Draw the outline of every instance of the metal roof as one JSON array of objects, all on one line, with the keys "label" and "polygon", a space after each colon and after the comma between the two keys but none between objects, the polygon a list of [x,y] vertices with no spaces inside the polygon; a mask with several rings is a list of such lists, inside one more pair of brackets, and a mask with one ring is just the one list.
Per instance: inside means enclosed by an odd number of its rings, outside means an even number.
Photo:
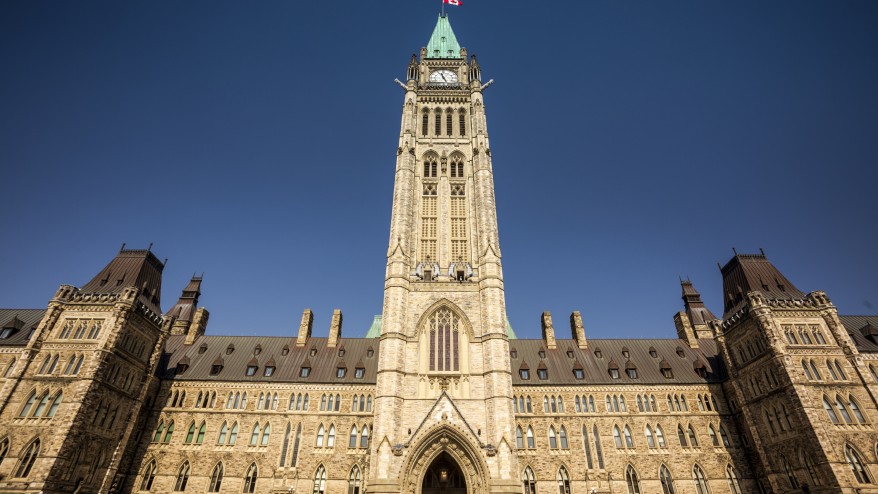
[{"label": "metal roof", "polygon": [[724,318],[734,313],[746,303],[746,293],[753,291],[762,292],[768,299],[779,299],[784,300],[803,299],[807,296],[797,288],[768,260],[764,254],[736,254],[721,270],[723,278]]},{"label": "metal roof", "polygon": [[864,328],[868,326],[874,327],[878,327],[878,316],[852,316],[840,315],[839,318],[851,336],[858,350],[864,353],[878,353],[878,345],[864,334]]},{"label": "metal roof", "polygon": [[23,346],[27,344],[32,329],[36,328],[45,314],[46,309],[0,309],[0,324],[3,324],[1,329],[11,325],[17,319],[15,325],[20,327],[13,330],[9,337],[4,339],[0,339],[0,346]]},{"label": "metal roof", "polygon": [[460,53],[461,48],[449,23],[447,14],[440,14],[433,32],[426,47],[427,53],[426,59],[461,59]]}]

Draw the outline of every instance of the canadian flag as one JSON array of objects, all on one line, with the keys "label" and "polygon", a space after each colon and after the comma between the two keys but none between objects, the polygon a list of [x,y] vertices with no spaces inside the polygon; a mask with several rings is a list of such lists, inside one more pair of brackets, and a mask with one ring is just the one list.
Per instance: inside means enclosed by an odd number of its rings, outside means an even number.
[{"label": "canadian flag", "polygon": [[443,4],[444,3],[451,5],[458,6],[462,5],[462,2],[459,0],[443,0]]}]

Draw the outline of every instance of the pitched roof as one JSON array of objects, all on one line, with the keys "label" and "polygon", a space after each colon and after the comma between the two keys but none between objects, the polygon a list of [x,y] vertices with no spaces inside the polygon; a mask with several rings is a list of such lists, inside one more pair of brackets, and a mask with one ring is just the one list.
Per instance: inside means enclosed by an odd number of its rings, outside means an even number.
[{"label": "pitched roof", "polygon": [[[701,384],[711,382],[720,382],[726,379],[726,373],[717,349],[716,341],[709,339],[699,339],[699,349],[691,349],[681,339],[590,339],[588,349],[580,349],[574,339],[558,339],[556,349],[546,349],[542,339],[519,339],[510,342],[510,349],[516,349],[515,357],[510,359],[512,369],[521,369],[525,361],[544,363],[548,373],[548,380],[541,380],[532,374],[528,380],[523,380],[519,372],[513,372],[513,385],[524,386],[592,385],[597,384],[619,385],[676,384]],[[637,368],[637,378],[632,379],[625,373],[620,373],[619,379],[613,379],[608,370],[614,364],[619,369],[617,362],[623,362],[626,368]],[[704,364],[707,375],[702,378],[696,371],[696,364],[699,360]],[[661,371],[663,363],[671,367],[673,377],[665,378]],[[573,368],[583,367],[584,379],[576,379]],[[630,358],[625,358],[621,350],[627,347]],[[652,346],[656,351],[656,357],[651,357],[649,350]],[[546,358],[540,359],[539,351],[545,352]],[[683,357],[678,356],[678,350],[682,353]],[[594,355],[599,351],[601,358]]]},{"label": "pitched roof", "polygon": [[777,299],[788,300],[805,298],[805,294],[797,288],[768,260],[764,254],[737,254],[721,269],[723,280],[724,312],[724,319],[742,307],[746,301],[746,293],[753,291],[762,292],[768,299]]},{"label": "pitched roof", "polygon": [[460,52],[461,48],[449,23],[447,14],[440,14],[433,32],[426,47],[428,59],[457,59],[461,58]]},{"label": "pitched roof", "polygon": [[183,290],[180,297],[177,302],[172,308],[168,310],[167,315],[175,317],[180,321],[191,322],[195,313],[198,304],[198,300],[201,294],[200,290],[202,282],[202,277],[193,275],[193,276],[187,285]]},{"label": "pitched roof", "polygon": [[134,287],[141,290],[139,298],[148,308],[157,314],[161,314],[160,303],[162,273],[164,265],[149,249],[143,250],[127,250],[123,247],[115,257],[90,281],[81,287],[81,291],[86,293],[111,294],[121,293],[126,287]]},{"label": "pitched roof", "polygon": [[712,320],[717,320],[714,315],[705,305],[701,299],[701,295],[694,287],[691,281],[687,280],[681,280],[682,297],[686,313],[693,325],[703,325]]},{"label": "pitched roof", "polygon": [[26,345],[31,334],[31,330],[36,328],[45,314],[46,309],[0,309],[0,324],[2,324],[2,329],[9,327],[14,329],[8,337],[0,340],[0,346],[22,346]]},{"label": "pitched roof", "polygon": [[865,353],[878,353],[878,345],[868,337],[869,327],[873,328],[878,327],[878,316],[839,315],[840,320],[847,330],[859,351]]},{"label": "pitched roof", "polygon": [[[374,338],[341,338],[339,348],[328,348],[326,337],[312,337],[304,347],[296,347],[294,337],[239,336],[201,336],[192,345],[185,345],[185,335],[173,335],[168,337],[162,361],[157,372],[164,379],[207,381],[220,381],[343,384],[375,384],[378,358],[378,345]],[[337,363],[342,356],[345,361],[364,363],[364,377],[357,379],[353,368],[349,368],[344,378],[336,378]],[[177,364],[185,358],[189,358],[189,366],[182,374],[176,374]],[[273,363],[276,368],[270,377],[264,376],[264,366]],[[246,376],[247,365],[255,365],[259,367],[253,376]],[[309,377],[300,377],[301,366],[311,367]],[[222,365],[222,370],[216,375],[210,375],[213,365]],[[254,348],[261,346],[260,355],[254,355]],[[229,348],[233,349],[232,353],[228,353]],[[343,349],[344,355],[338,355]]]},{"label": "pitched roof", "polygon": [[375,315],[372,323],[366,334],[365,338],[376,338],[380,337],[382,328],[382,315]]}]

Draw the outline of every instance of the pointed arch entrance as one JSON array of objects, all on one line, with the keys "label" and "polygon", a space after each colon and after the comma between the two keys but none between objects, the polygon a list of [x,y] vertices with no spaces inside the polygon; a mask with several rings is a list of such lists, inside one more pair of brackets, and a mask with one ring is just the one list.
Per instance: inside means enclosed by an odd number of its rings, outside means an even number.
[{"label": "pointed arch entrance", "polygon": [[431,464],[426,471],[421,484],[421,494],[467,494],[466,481],[463,473],[455,460],[449,454],[442,452]]},{"label": "pointed arch entrance", "polygon": [[467,434],[452,426],[443,424],[427,432],[422,437],[411,450],[411,455],[406,465],[403,492],[407,494],[486,494],[489,475],[487,465],[481,457],[479,446],[466,438]]}]

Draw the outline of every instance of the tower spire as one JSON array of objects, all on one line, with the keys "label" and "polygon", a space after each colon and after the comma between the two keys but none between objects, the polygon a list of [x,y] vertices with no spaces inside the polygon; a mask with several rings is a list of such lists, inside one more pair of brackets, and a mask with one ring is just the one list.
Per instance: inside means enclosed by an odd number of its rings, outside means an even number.
[{"label": "tower spire", "polygon": [[426,47],[426,54],[428,59],[457,59],[461,58],[461,48],[451,27],[447,14],[443,11],[439,16],[435,27]]}]

